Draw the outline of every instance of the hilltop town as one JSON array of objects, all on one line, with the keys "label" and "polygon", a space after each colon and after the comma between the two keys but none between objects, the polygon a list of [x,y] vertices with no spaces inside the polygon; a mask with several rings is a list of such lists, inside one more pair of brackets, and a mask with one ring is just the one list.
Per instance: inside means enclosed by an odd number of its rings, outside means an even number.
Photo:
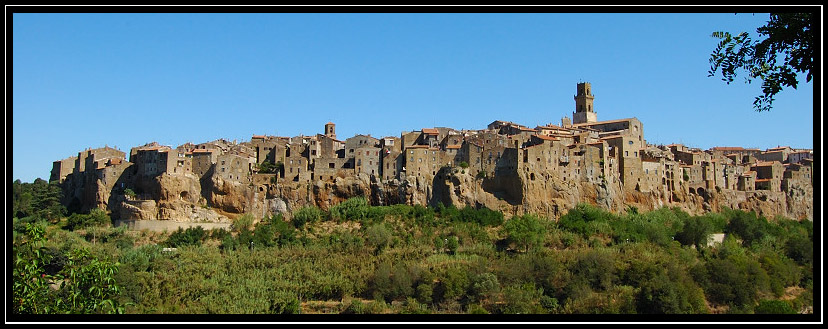
[{"label": "hilltop town", "polygon": [[722,207],[754,211],[769,218],[778,215],[799,219],[813,219],[813,150],[783,147],[764,150],[725,146],[702,150],[678,144],[653,145],[646,142],[643,123],[634,117],[599,122],[590,83],[577,83],[574,113],[557,124],[543,124],[533,128],[507,121],[495,121],[481,130],[458,130],[440,127],[401,132],[400,136],[373,137],[365,134],[340,139],[332,122],[325,123],[321,134],[291,137],[253,135],[249,141],[237,142],[222,139],[198,144],[189,143],[175,147],[152,143],[132,148],[128,153],[109,147],[83,150],[75,156],[54,162],[50,180],[59,182],[64,191],[64,203],[70,210],[81,211],[98,208],[107,210],[115,220],[166,220],[196,222],[226,222],[239,214],[250,213],[260,218],[275,213],[288,214],[308,204],[326,209],[350,197],[363,196],[376,206],[399,203],[427,205],[445,204],[491,208],[511,214],[534,213],[555,219],[579,203],[591,203],[612,211],[623,211],[631,207],[642,210],[676,206],[692,213],[717,211]]}]

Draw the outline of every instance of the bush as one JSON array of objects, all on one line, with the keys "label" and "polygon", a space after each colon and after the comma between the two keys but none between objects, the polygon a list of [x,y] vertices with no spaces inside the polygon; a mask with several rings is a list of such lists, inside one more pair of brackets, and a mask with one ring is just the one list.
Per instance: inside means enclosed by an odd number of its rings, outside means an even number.
[{"label": "bush", "polygon": [[71,230],[75,230],[88,227],[95,226],[102,226],[107,225],[112,222],[109,217],[104,210],[96,208],[90,211],[89,214],[80,214],[76,213],[71,215],[67,220],[66,229]]},{"label": "bush", "polygon": [[322,220],[324,213],[322,210],[317,207],[313,206],[308,206],[299,209],[294,213],[291,221],[295,227],[300,229],[304,227],[307,223],[314,223]]},{"label": "bush", "polygon": [[164,244],[170,247],[178,247],[191,245],[196,246],[200,246],[203,241],[208,237],[208,233],[200,226],[196,226],[194,227],[190,227],[186,229],[179,227],[177,231],[173,232]]},{"label": "bush", "polygon": [[364,197],[354,197],[334,206],[330,210],[330,218],[337,221],[349,220],[347,221],[360,221],[366,218],[370,207],[367,201]]},{"label": "bush", "polygon": [[367,244],[374,247],[376,252],[380,251],[391,244],[393,237],[391,230],[390,231],[384,223],[378,223],[365,228],[364,234],[365,236],[365,240]]},{"label": "bush", "polygon": [[787,256],[803,265],[812,264],[813,260],[813,242],[807,237],[800,235],[796,235],[789,238],[785,245],[785,251]]},{"label": "bush", "polygon": [[233,232],[241,232],[250,229],[254,221],[254,217],[250,214],[244,214],[233,220],[232,227]]},{"label": "bush", "polygon": [[758,305],[754,309],[755,314],[797,314],[797,312],[789,302],[781,300],[761,300]]},{"label": "bush", "polygon": [[731,210],[726,215],[730,218],[727,227],[727,232],[737,234],[742,239],[745,246],[749,246],[759,241],[767,235],[768,227],[768,221],[763,217],[757,217],[754,212],[747,212],[739,210]]},{"label": "bush", "polygon": [[546,229],[544,223],[538,218],[536,216],[527,214],[527,215],[513,217],[504,224],[503,229],[508,241],[524,247],[525,250],[529,250],[533,246],[540,244],[543,240]]},{"label": "bush", "polygon": [[705,217],[693,217],[689,217],[685,219],[682,230],[677,233],[675,239],[683,245],[687,246],[694,245],[698,248],[706,247],[708,238],[712,232],[713,226]]}]

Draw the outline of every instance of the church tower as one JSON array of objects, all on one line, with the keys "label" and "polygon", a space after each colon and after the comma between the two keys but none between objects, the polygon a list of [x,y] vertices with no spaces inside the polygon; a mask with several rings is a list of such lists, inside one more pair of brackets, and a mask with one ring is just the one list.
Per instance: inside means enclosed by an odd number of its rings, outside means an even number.
[{"label": "church tower", "polygon": [[325,135],[333,139],[336,139],[335,128],[335,124],[331,122],[327,122],[329,123],[325,124]]},{"label": "church tower", "polygon": [[576,110],[573,114],[573,123],[576,124],[597,122],[597,114],[594,110],[593,105],[594,97],[591,92],[591,84],[587,82],[583,82],[578,84],[577,85],[577,93],[574,97],[576,105]]}]

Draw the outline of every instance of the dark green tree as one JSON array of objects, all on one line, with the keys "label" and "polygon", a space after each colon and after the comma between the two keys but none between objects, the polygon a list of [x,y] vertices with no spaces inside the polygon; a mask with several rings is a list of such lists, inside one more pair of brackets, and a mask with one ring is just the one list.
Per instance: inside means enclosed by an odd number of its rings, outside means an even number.
[{"label": "dark green tree", "polygon": [[721,72],[722,80],[729,84],[742,70],[746,72],[746,83],[750,83],[754,78],[762,81],[762,95],[756,97],[753,104],[756,111],[769,111],[772,107],[774,96],[787,87],[796,89],[798,84],[797,74],[804,73],[808,83],[812,78],[814,33],[811,28],[814,18],[812,13],[771,13],[767,24],[755,30],[763,40],[753,40],[748,32],[742,32],[735,36],[727,32],[713,32],[712,36],[721,40],[711,55],[710,60],[711,68],[708,73],[711,78]]},{"label": "dark green tree", "polygon": [[533,246],[535,246],[543,242],[544,235],[546,232],[546,228],[543,222],[538,217],[528,214],[521,216],[515,216],[504,223],[503,229],[508,241],[523,247],[527,251]]},{"label": "dark green tree", "polygon": [[698,249],[707,245],[708,236],[712,233],[713,225],[704,217],[689,217],[685,219],[683,229],[676,234],[675,238],[683,245],[695,245]]}]

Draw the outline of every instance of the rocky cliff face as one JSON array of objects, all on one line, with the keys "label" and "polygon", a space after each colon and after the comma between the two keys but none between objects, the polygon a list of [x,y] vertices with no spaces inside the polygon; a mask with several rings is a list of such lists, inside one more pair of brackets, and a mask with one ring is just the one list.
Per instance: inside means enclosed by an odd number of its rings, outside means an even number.
[{"label": "rocky cliff face", "polygon": [[497,177],[479,178],[466,173],[441,172],[433,178],[411,177],[406,179],[380,182],[366,175],[336,177],[333,181],[299,182],[279,182],[274,185],[258,185],[225,180],[215,174],[199,180],[196,176],[163,174],[154,178],[134,182],[136,188],[142,191],[135,199],[128,198],[118,189],[88,180],[66,187],[88,207],[108,208],[115,219],[138,220],[152,219],[191,222],[227,223],[237,216],[248,213],[260,218],[274,214],[283,214],[289,217],[291,212],[305,206],[314,206],[327,209],[349,198],[362,196],[375,205],[407,204],[420,205],[452,204],[460,208],[467,206],[488,208],[501,211],[508,215],[532,213],[551,218],[559,218],[578,203],[589,203],[614,212],[622,212],[630,206],[647,211],[665,206],[678,207],[691,214],[718,211],[722,206],[756,212],[768,218],[780,215],[797,219],[813,219],[813,192],[810,185],[797,185],[788,187],[786,192],[714,190],[694,195],[681,188],[669,195],[625,190],[619,181],[595,183],[585,181],[533,180],[518,174]]}]

